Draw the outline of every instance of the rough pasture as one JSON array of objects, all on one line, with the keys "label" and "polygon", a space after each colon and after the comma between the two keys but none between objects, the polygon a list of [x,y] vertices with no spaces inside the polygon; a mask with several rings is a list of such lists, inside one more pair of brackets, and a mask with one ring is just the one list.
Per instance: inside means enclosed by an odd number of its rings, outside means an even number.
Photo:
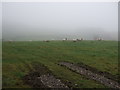
[{"label": "rough pasture", "polygon": [[82,40],[84,41],[74,43],[73,41],[64,41],[66,42],[60,41],[51,41],[48,43],[41,41],[30,41],[32,42],[23,41],[3,42],[2,47],[3,53],[2,51],[2,56],[3,82],[3,88],[7,88],[13,87],[11,88],[19,87],[24,88],[28,87],[30,88],[32,87],[28,84],[24,83],[24,82],[23,78],[30,73],[30,72],[35,70],[34,67],[33,63],[37,62],[38,64],[42,64],[49,69],[50,72],[52,72],[52,75],[59,79],[63,82],[66,83],[67,86],[75,88],[107,88],[107,87],[93,80],[84,78],[83,76],[72,71],[57,64],[59,62],[66,61],[77,64],[78,63],[83,63],[88,66],[95,68],[99,71],[107,72],[117,77],[118,75],[118,42],[116,41],[86,41]]}]

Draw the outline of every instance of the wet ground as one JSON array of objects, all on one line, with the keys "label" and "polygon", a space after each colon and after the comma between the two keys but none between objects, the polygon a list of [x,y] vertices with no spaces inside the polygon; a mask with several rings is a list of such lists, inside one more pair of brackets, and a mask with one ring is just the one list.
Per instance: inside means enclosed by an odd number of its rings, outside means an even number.
[{"label": "wet ground", "polygon": [[[81,66],[79,63],[79,65],[67,62],[60,62],[59,65],[64,66],[71,70],[84,76],[87,78],[92,79],[102,84],[111,88],[119,88],[120,90],[120,84],[114,80],[110,78],[111,76],[107,74],[103,73],[99,74],[101,73],[95,70],[96,69],[89,68],[89,66],[81,64]],[[110,77],[107,77],[108,76]]]},{"label": "wet ground", "polygon": [[60,79],[56,79],[53,75],[46,74],[48,75],[43,75],[38,78],[42,80],[41,81],[42,83],[50,88],[68,88],[68,86],[66,86],[66,85],[62,83]]},{"label": "wet ground", "polygon": [[35,64],[34,66],[34,70],[29,73],[26,75],[25,75],[23,79],[25,84],[27,84],[33,88],[67,88],[69,87],[62,82],[61,81],[61,80],[56,78],[48,69],[48,68],[43,65],[39,64]]},{"label": "wet ground", "polygon": [[[32,72],[31,70],[27,75],[26,74],[23,78],[24,83],[32,87],[33,88],[69,88],[69,89],[74,87],[75,86],[77,85],[73,85],[72,82],[66,81],[68,82],[66,82],[59,78],[56,78],[50,70],[45,66],[39,63],[34,63],[33,66]],[[89,79],[92,79],[108,87],[112,88],[116,88],[120,89],[120,84],[116,81],[117,80],[113,78],[112,75],[108,74],[110,73],[105,73],[97,70],[93,68],[82,63],[76,64],[71,63],[67,62],[59,62],[58,66],[59,65],[66,67],[71,70],[84,76]]]}]

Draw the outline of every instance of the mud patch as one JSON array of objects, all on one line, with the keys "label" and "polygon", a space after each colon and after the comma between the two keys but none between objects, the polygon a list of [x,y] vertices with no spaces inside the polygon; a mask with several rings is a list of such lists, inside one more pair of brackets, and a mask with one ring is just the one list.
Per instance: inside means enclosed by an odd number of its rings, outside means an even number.
[{"label": "mud patch", "polygon": [[79,66],[87,70],[89,70],[93,72],[108,78],[109,79],[113,80],[114,81],[119,82],[119,78],[118,80],[119,75],[113,75],[108,72],[103,71],[105,72],[101,71],[98,70],[98,69],[91,67],[81,62],[77,64]]},{"label": "mud patch", "polygon": [[48,86],[50,88],[68,88],[68,86],[67,86],[60,81],[60,79],[56,79],[53,75],[46,74],[48,75],[43,75],[40,77],[39,77],[44,85]]},{"label": "mud patch", "polygon": [[32,71],[25,76],[24,75],[23,79],[26,85],[27,83],[29,85],[33,88],[68,88],[68,86],[66,86],[66,85],[62,83],[60,79],[56,79],[54,75],[52,73],[48,68],[41,64],[35,63],[33,66],[33,71]]},{"label": "mud patch", "polygon": [[96,72],[93,72],[95,71],[90,68],[90,70],[88,66],[87,68],[85,64],[84,66],[84,64],[80,66],[80,63],[79,65],[67,62],[60,62],[59,65],[67,67],[69,69],[82,75],[89,79],[92,79],[102,84],[111,88],[119,88],[120,90],[120,86],[119,83],[115,81],[110,79],[110,78],[105,77],[104,73],[103,75],[102,75]]}]

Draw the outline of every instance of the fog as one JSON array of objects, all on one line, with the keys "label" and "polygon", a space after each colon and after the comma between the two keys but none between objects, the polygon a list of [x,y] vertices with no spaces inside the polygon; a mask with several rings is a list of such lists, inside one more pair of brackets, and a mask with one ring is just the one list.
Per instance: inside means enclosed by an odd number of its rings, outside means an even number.
[{"label": "fog", "polygon": [[70,2],[57,3],[53,2],[45,2],[47,3],[39,2],[40,3],[34,2],[15,2],[17,3],[9,2],[5,2],[3,3],[2,4],[2,34],[3,40],[53,40],[51,39],[59,40],[67,37],[68,39],[79,38],[83,38],[88,40],[92,40],[97,37],[98,38],[102,38],[105,40],[118,40],[118,3],[116,2],[89,2],[85,3],[81,2],[76,3]]},{"label": "fog", "polygon": [[1,43],[2,35],[2,3],[0,1],[0,41]]}]

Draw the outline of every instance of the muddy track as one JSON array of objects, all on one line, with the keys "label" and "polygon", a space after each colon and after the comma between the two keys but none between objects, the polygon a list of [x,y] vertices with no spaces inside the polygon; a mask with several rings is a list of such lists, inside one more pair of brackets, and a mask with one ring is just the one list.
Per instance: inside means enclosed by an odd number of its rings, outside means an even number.
[{"label": "muddy track", "polygon": [[63,83],[62,82],[60,79],[56,79],[54,75],[52,74],[50,70],[48,70],[48,68],[43,65],[39,64],[35,64],[34,66],[34,70],[29,73],[23,77],[23,80],[25,84],[27,84],[33,88],[70,88]]},{"label": "muddy track", "polygon": [[53,75],[46,74],[48,75],[43,75],[38,78],[40,78],[42,83],[50,88],[68,88],[68,86],[66,86],[66,85],[62,83],[60,79],[56,79]]},{"label": "muddy track", "polygon": [[26,81],[27,83],[28,84],[32,86],[34,88],[68,88],[68,86],[66,86],[66,85],[62,83],[60,79],[56,79],[53,75],[48,74],[46,75],[36,76],[33,78],[29,76],[25,78],[28,80]]},{"label": "muddy track", "polygon": [[87,68],[87,70],[84,66],[84,68],[79,66],[79,65],[67,62],[60,62],[58,65],[64,66],[71,70],[76,72],[86,77],[87,78],[92,79],[102,84],[111,88],[115,88],[120,89],[120,84],[119,83],[104,76],[99,74],[92,71]]}]

